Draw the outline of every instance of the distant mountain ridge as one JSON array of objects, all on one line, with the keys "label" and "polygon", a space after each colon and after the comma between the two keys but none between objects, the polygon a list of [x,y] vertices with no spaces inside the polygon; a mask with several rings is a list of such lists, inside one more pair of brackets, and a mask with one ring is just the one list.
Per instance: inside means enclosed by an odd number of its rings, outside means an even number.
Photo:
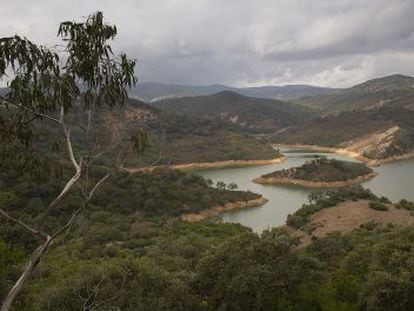
[{"label": "distant mountain ridge", "polygon": [[218,84],[208,85],[188,85],[168,84],[152,82],[141,83],[130,91],[130,96],[148,102],[164,99],[182,97],[210,95],[225,91],[230,91],[238,93],[242,95],[252,97],[285,100],[297,99],[306,96],[311,96],[335,93],[338,89],[319,87],[307,85],[268,86],[237,88]]}]

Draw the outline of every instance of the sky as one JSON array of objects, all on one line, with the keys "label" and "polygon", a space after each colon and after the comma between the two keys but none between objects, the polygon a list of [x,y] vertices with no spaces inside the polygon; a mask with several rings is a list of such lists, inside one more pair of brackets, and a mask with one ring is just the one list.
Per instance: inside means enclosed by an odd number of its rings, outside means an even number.
[{"label": "sky", "polygon": [[55,35],[60,22],[66,20],[78,20],[98,10],[103,12],[106,20],[118,26],[118,35],[113,44],[116,51],[126,52],[130,58],[138,59],[137,74],[140,81],[153,81],[180,84],[224,84],[234,86],[246,86],[300,84],[308,84],[333,87],[348,87],[369,79],[396,73],[414,76],[414,0],[116,0],[35,0],[0,0],[0,37],[21,34],[38,43],[51,46],[59,42]]}]

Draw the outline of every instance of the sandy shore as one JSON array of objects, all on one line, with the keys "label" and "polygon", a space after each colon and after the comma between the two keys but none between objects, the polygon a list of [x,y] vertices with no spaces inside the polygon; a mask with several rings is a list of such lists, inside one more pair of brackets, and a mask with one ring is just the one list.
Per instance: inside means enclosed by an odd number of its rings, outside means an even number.
[{"label": "sandy shore", "polygon": [[274,159],[264,160],[233,160],[210,162],[199,162],[179,164],[172,165],[158,166],[149,166],[137,168],[126,168],[125,170],[131,173],[141,172],[146,171],[151,171],[157,168],[164,167],[172,169],[188,170],[207,169],[214,169],[234,167],[253,166],[276,164],[281,163],[285,161],[285,157],[282,156]]},{"label": "sandy shore", "polygon": [[368,180],[376,176],[378,174],[374,172],[352,179],[343,181],[329,182],[319,182],[300,179],[281,178],[271,177],[267,178],[263,177],[254,178],[253,182],[260,184],[274,184],[295,185],[304,187],[315,188],[330,188],[345,187],[363,182],[363,181]]},{"label": "sandy shore", "polygon": [[182,220],[188,222],[197,222],[219,215],[220,213],[227,212],[232,210],[241,209],[260,206],[266,203],[268,200],[262,196],[260,198],[244,201],[239,201],[226,204],[222,206],[213,207],[213,208],[201,211],[198,213],[188,214],[181,217]]},{"label": "sandy shore", "polygon": [[373,167],[380,166],[387,163],[414,158],[414,152],[402,155],[394,156],[388,158],[382,159],[374,159],[368,158],[364,156],[359,153],[345,148],[341,148],[327,147],[315,145],[295,144],[272,144],[273,147],[278,148],[301,148],[318,152],[334,153],[347,156],[353,158],[362,162],[368,166]]}]

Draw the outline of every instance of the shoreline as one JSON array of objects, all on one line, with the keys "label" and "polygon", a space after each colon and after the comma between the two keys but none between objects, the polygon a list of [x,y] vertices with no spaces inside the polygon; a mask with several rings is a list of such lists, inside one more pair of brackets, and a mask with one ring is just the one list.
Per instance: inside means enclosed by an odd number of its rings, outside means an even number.
[{"label": "shoreline", "polygon": [[249,200],[239,201],[227,203],[221,206],[213,207],[209,209],[203,210],[197,213],[187,214],[180,217],[182,221],[193,223],[194,222],[199,222],[204,220],[210,218],[217,216],[222,213],[234,210],[261,206],[268,202],[268,199],[262,196],[255,199]]},{"label": "shoreline", "polygon": [[353,179],[342,181],[324,182],[314,181],[299,179],[281,178],[271,177],[270,178],[260,177],[253,179],[253,182],[260,184],[265,184],[288,185],[293,185],[305,187],[310,188],[336,188],[345,187],[361,183],[362,182],[373,178],[379,174],[372,172],[370,173]]},{"label": "shoreline", "polygon": [[350,150],[346,148],[327,147],[323,146],[316,145],[298,144],[273,144],[271,145],[277,148],[300,148],[307,149],[312,151],[319,152],[335,153],[340,155],[344,155],[349,157],[360,161],[370,167],[377,167],[382,165],[388,163],[414,158],[414,152],[409,153],[401,155],[398,155],[382,159],[374,159],[368,158],[355,151]]},{"label": "shoreline", "polygon": [[215,169],[236,167],[253,166],[267,165],[274,164],[278,164],[282,163],[287,159],[283,156],[277,158],[265,160],[230,160],[210,162],[197,162],[180,164],[166,165],[152,166],[148,166],[137,168],[126,168],[124,169],[130,173],[143,172],[152,171],[157,168],[161,168],[164,167],[172,169],[185,170]]}]

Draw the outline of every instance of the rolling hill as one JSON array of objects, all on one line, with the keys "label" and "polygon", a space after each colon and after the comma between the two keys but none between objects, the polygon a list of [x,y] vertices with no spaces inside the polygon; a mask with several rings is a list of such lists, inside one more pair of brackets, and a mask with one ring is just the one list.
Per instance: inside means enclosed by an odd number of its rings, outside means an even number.
[{"label": "rolling hill", "polygon": [[394,157],[401,157],[414,151],[414,78],[398,75],[368,81],[343,91],[335,95],[319,96],[300,100],[301,104],[319,109],[320,113],[319,117],[281,132],[271,138],[273,142],[296,144],[309,144],[344,148],[357,152],[370,159],[390,159]]},{"label": "rolling hill", "polygon": [[314,109],[303,106],[275,100],[248,97],[229,91],[225,91],[213,95],[205,96],[178,98],[169,99],[153,102],[151,105],[165,111],[177,113],[182,115],[199,117],[213,120],[228,121],[243,127],[248,130],[254,133],[270,133],[286,127],[298,124],[314,116]]},{"label": "rolling hill", "polygon": [[[137,164],[145,164],[155,161],[159,164],[178,164],[196,162],[207,162],[233,160],[256,160],[273,159],[278,157],[278,153],[266,143],[251,136],[240,126],[226,122],[179,115],[154,108],[133,99],[127,109],[110,114],[117,126],[127,132],[131,132],[136,128],[143,128],[150,134],[150,147]],[[136,164],[133,160],[130,164]]]},{"label": "rolling hill", "polygon": [[[128,104],[123,107],[111,110],[97,111],[94,116],[90,138],[96,146],[96,153],[103,151],[102,165],[108,160],[115,160],[122,154],[124,167],[136,167],[152,165],[181,164],[200,162],[212,162],[234,160],[270,160],[279,157],[278,153],[268,144],[248,134],[244,128],[230,123],[185,116],[163,111],[136,100],[130,100]],[[82,150],[87,148],[84,125],[87,119],[84,113],[82,109],[70,116],[72,127],[72,136],[75,144]],[[37,125],[39,133],[39,147],[48,146],[47,142],[53,142],[58,135],[56,127],[40,121]],[[146,151],[138,157],[134,153],[131,142],[134,134],[143,130],[148,134],[149,142]]]},{"label": "rolling hill", "polygon": [[208,85],[188,85],[168,84],[152,82],[143,82],[129,92],[131,96],[144,101],[154,101],[162,99],[171,98],[195,96],[211,95],[225,91],[231,91],[246,96],[261,98],[266,98],[284,100],[297,99],[306,96],[313,96],[323,94],[330,94],[336,92],[336,89],[326,88],[307,85],[268,86],[237,88],[218,84]]},{"label": "rolling hill", "polygon": [[414,94],[414,77],[399,75],[392,75],[386,77],[370,80],[347,89],[339,90],[333,94],[327,94],[303,98],[294,102],[305,106],[314,108],[319,110],[321,114],[327,114],[336,113],[347,110],[361,110],[372,109],[383,106],[404,107],[408,106],[414,110],[414,105],[412,101]]}]

